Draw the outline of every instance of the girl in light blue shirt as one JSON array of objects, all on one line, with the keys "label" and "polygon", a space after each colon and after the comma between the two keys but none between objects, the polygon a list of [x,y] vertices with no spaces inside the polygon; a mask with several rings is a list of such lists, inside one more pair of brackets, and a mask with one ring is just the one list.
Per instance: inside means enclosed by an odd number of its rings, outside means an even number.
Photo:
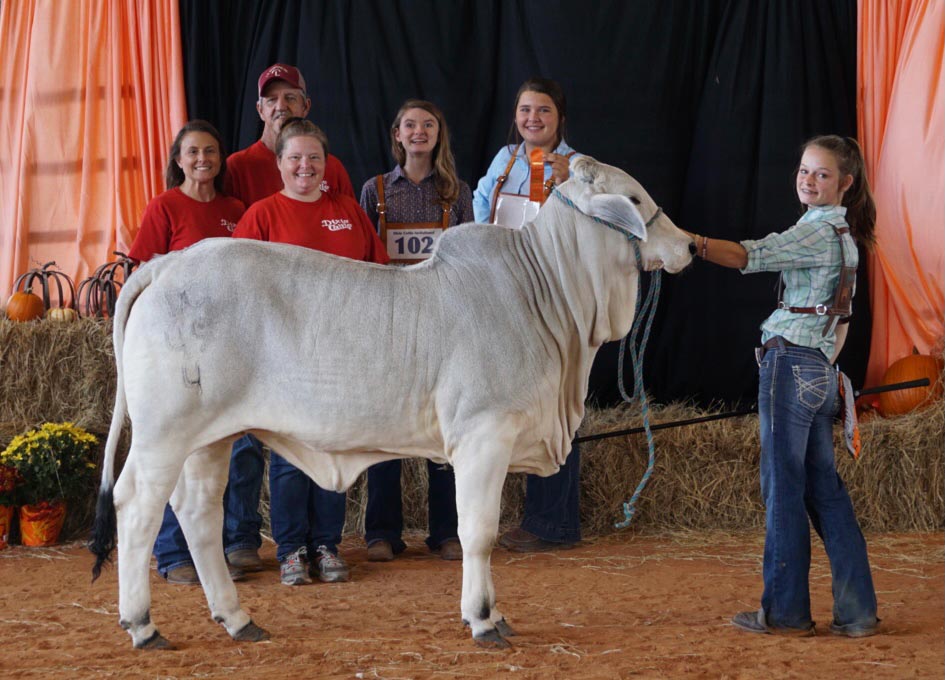
[{"label": "girl in light blue shirt", "polygon": [[[510,129],[509,143],[501,148],[493,160],[486,174],[479,182],[472,199],[476,222],[496,222],[494,213],[499,193],[514,196],[528,197],[530,176],[529,155],[535,148],[544,151],[544,188],[546,197],[554,185],[563,183],[570,175],[570,162],[579,155],[563,140],[566,130],[566,99],[560,85],[554,81],[540,78],[532,78],[523,83],[516,96],[513,121]],[[503,226],[518,227],[522,224],[507,224]]]},{"label": "girl in light blue shirt", "polygon": [[[566,99],[559,83],[546,79],[534,78],[524,82],[517,93],[509,144],[501,148],[484,177],[480,181],[472,199],[476,222],[489,222],[520,229],[537,211],[538,204],[530,201],[530,171],[529,154],[536,149],[543,151],[544,171],[543,193],[546,199],[555,184],[559,184],[569,179],[571,162],[577,155],[564,141],[566,118]],[[581,540],[579,503],[580,459],[578,444],[574,443],[565,463],[556,474],[546,477],[527,475],[524,513],[521,524],[503,533],[498,540],[500,546],[516,552],[534,552],[569,548]],[[509,210],[496,210],[500,192],[513,208]]]}]

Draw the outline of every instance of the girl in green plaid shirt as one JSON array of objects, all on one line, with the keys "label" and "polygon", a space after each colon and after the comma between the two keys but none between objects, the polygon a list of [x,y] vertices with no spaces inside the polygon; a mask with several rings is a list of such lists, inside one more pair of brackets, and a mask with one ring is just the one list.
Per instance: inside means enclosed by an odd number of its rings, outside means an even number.
[{"label": "girl in green plaid shirt", "polygon": [[862,638],[878,632],[877,604],[865,543],[848,494],[835,466],[832,424],[841,405],[834,362],[845,339],[847,326],[840,318],[853,294],[854,281],[841,280],[841,271],[854,272],[858,260],[856,243],[869,247],[874,243],[875,206],[866,178],[862,153],[855,140],[831,135],[817,137],[804,144],[796,178],[796,195],[807,210],[799,222],[783,233],[773,233],[761,239],[733,242],[691,234],[702,259],[746,272],[780,271],[784,288],[776,310],[763,322],[759,364],[759,421],[761,432],[761,485],[766,508],[766,535],[763,570],[764,588],[759,611],[738,612],[731,622],[749,632],[803,636],[815,634],[809,596],[810,538],[808,519],[824,542],[831,566],[834,606],[830,632],[839,635]]}]

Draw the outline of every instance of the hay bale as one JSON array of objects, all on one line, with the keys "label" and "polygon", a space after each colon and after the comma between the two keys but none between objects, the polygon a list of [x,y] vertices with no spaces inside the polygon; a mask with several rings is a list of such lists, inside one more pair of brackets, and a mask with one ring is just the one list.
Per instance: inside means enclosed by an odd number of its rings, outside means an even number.
[{"label": "hay bale", "polygon": [[[942,496],[945,485],[945,448],[945,402],[940,400],[926,410],[889,418],[875,417],[861,424],[861,437],[863,445],[859,462],[854,462],[847,454],[838,459],[838,468],[849,490],[858,517],[864,529],[880,531],[936,531],[945,527],[945,501]],[[835,432],[835,445],[838,451],[843,450],[839,432]]]},{"label": "hay bale", "polygon": [[[654,432],[658,461],[649,483],[640,499],[634,523],[639,527],[665,529],[750,529],[764,526],[764,510],[760,493],[759,468],[760,446],[757,415],[751,415]],[[839,472],[844,479],[864,529],[882,531],[934,531],[943,527],[943,472],[945,428],[945,402],[940,401],[927,410],[894,418],[875,418],[861,424],[862,450],[859,463],[846,455],[839,426],[834,432]],[[648,453],[644,434],[586,443],[582,452],[582,520],[589,535],[611,532],[623,500],[629,498],[646,469]],[[639,427],[642,421],[633,408],[624,406],[602,411],[590,411],[582,426],[582,434]],[[653,408],[650,422],[657,423],[707,416],[716,412],[675,405]]]},{"label": "hay bale", "polygon": [[[641,495],[631,527],[640,530],[735,530],[758,529],[764,526],[764,508],[761,497],[759,475],[760,444],[756,414],[654,432],[656,463],[651,479]],[[931,409],[894,418],[875,418],[861,424],[862,452],[858,463],[845,454],[839,427],[834,432],[838,463],[863,529],[874,531],[934,531],[943,529],[945,473],[945,402],[939,401]],[[646,470],[649,455],[644,433],[582,443],[581,514],[584,535],[588,537],[615,532],[614,523],[623,519],[622,504],[629,499]],[[426,529],[426,479],[424,461],[406,461],[404,479],[405,524],[411,529]],[[638,407],[624,405],[609,409],[588,409],[580,436],[643,426]],[[508,476],[503,492],[502,525],[518,524],[524,500],[524,474]],[[651,423],[662,423],[715,415],[722,412],[677,405],[651,407]],[[357,501],[348,510],[363,508]]]},{"label": "hay bale", "polygon": [[0,416],[0,423],[20,431],[49,422],[71,421],[91,432],[98,434],[108,431],[114,399],[116,377],[110,322],[86,318],[75,322],[43,321],[20,323],[2,319],[0,323]]},{"label": "hay bale", "polygon": [[[763,513],[757,488],[759,451],[757,418],[752,415],[654,432],[656,464],[649,482],[639,499],[633,525],[641,527],[692,529],[702,528],[731,529],[756,527],[763,524]],[[604,534],[614,530],[614,523],[622,519],[622,503],[629,498],[644,475],[648,462],[648,450],[645,434],[586,442],[582,452],[582,522],[588,535]],[[639,408],[625,405],[610,409],[589,412],[581,428],[581,435],[643,426]],[[651,424],[696,418],[717,413],[680,405],[651,408]]]},{"label": "hay bale", "polygon": [[[15,323],[4,319],[0,323],[0,447],[5,447],[13,436],[48,421],[72,421],[98,436],[104,446],[114,401],[115,375],[110,322],[86,319],[73,323]],[[632,526],[633,530],[718,529],[731,530],[760,528],[765,523],[758,478],[759,448],[757,416],[752,415],[654,432],[657,449],[656,469],[640,499]],[[945,504],[943,497],[945,421],[945,402],[939,401],[928,410],[893,418],[875,418],[860,425],[863,447],[860,463],[854,463],[844,453],[837,428],[838,465],[864,529],[879,531],[932,531],[942,529]],[[622,519],[622,503],[630,497],[647,467],[646,436],[639,434],[582,444],[582,523],[586,537],[612,532],[614,523]],[[425,460],[406,460],[402,474],[405,529],[424,531],[427,526],[427,474]],[[638,408],[625,405],[608,409],[589,408],[581,430],[582,435],[642,426]],[[502,525],[518,524],[523,508],[525,475],[509,475],[502,493]],[[367,495],[364,475],[349,491],[346,531],[362,534]],[[651,422],[660,423],[712,415],[719,412],[678,405],[651,406]],[[97,487],[96,483],[84,508],[73,508],[65,531],[70,536],[82,535],[90,524]],[[261,506],[268,534],[268,489],[264,487]],[[119,451],[119,468],[128,447],[127,427]]]}]

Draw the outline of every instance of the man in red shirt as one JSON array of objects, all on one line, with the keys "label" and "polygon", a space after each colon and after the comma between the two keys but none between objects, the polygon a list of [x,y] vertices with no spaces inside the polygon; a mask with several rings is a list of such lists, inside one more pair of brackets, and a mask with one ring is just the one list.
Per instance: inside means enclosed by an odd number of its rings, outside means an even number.
[{"label": "man in red shirt", "polygon": [[[264,125],[262,136],[258,141],[246,148],[230,155],[227,160],[227,171],[225,179],[225,193],[241,200],[246,207],[281,190],[284,186],[276,164],[274,149],[275,142],[285,120],[292,117],[306,118],[311,108],[311,99],[307,96],[305,80],[298,69],[294,66],[278,63],[264,70],[258,80],[259,97],[256,108]],[[356,199],[349,175],[342,164],[336,157],[329,154],[326,161],[326,168],[321,190],[333,194],[346,194]]]},{"label": "man in red shirt", "polygon": [[[256,107],[264,126],[261,138],[250,146],[228,156],[224,187],[225,193],[242,201],[247,207],[282,190],[283,182],[276,160],[275,144],[284,122],[293,117],[305,118],[311,109],[311,101],[306,92],[305,80],[297,68],[288,64],[277,63],[264,70],[258,78],[258,99]],[[232,447],[229,480],[224,499],[224,536],[228,563],[245,571],[256,571],[264,568],[257,551],[261,545],[261,517],[258,508],[265,465],[261,442],[248,433],[236,441]],[[319,490],[317,503],[322,531],[332,535],[340,535],[345,519],[345,494]],[[337,158],[328,154],[320,190],[330,195],[347,195],[356,200],[348,173]],[[333,580],[347,580],[347,566],[336,557],[339,569]]]}]

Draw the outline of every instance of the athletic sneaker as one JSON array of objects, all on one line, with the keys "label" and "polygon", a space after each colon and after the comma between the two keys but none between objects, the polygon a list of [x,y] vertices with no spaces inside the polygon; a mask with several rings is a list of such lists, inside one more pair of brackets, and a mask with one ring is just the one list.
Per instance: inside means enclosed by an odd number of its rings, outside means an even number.
[{"label": "athletic sneaker", "polygon": [[316,550],[315,562],[312,571],[317,573],[319,579],[323,582],[331,583],[348,581],[350,577],[350,571],[346,562],[338,555],[332,552],[325,545],[320,545]]},{"label": "athletic sneaker", "polygon": [[280,566],[280,580],[283,585],[294,586],[313,583],[309,575],[309,563],[307,555],[307,550],[304,546],[289,554],[282,562]]}]

